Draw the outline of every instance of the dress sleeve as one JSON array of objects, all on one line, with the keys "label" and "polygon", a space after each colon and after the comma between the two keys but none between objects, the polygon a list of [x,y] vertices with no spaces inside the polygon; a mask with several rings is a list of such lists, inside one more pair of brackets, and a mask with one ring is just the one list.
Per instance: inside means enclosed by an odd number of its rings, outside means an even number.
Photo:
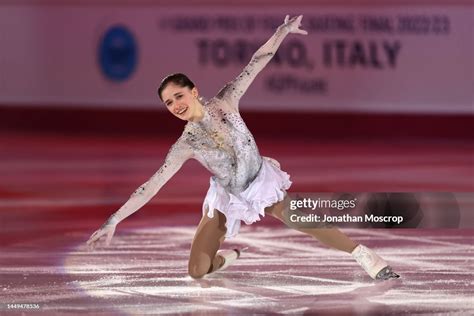
[{"label": "dress sleeve", "polygon": [[288,28],[283,25],[281,25],[265,44],[262,45],[253,55],[250,61],[240,74],[232,81],[226,84],[219,92],[216,97],[216,98],[225,100],[237,109],[239,101],[242,96],[246,91],[257,75],[268,63],[272,58],[285,37],[289,32]]},{"label": "dress sleeve", "polygon": [[156,195],[162,187],[182,166],[187,160],[193,157],[193,149],[185,141],[183,135],[171,148],[167,155],[163,164],[155,174],[147,181],[136,189],[125,204],[114,214],[111,217],[114,221],[119,222],[138,210]]}]

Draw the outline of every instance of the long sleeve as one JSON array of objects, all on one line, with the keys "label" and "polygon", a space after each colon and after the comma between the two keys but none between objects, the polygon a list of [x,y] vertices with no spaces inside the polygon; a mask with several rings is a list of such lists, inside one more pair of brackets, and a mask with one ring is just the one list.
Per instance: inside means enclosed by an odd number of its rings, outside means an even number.
[{"label": "long sleeve", "polygon": [[121,221],[138,210],[144,205],[153,197],[155,196],[162,187],[181,167],[184,163],[184,162],[193,157],[193,150],[184,140],[183,135],[171,148],[167,155],[163,164],[160,168],[148,181],[143,184],[131,195],[129,199],[117,212],[112,215],[110,219],[116,223]]},{"label": "long sleeve", "polygon": [[257,75],[268,63],[272,58],[286,36],[289,32],[289,28],[284,25],[279,26],[276,31],[267,42],[260,47],[253,55],[249,63],[237,77],[232,81],[226,84],[219,92],[216,97],[220,99],[224,99],[237,109],[239,100],[246,91]]}]

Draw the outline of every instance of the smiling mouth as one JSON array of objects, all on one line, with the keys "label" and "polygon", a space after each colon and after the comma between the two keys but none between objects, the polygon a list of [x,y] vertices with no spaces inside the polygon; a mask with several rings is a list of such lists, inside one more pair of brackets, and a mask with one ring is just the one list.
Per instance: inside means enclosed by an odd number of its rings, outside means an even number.
[{"label": "smiling mouth", "polygon": [[176,112],[176,114],[181,115],[182,115],[188,110],[187,106],[186,108],[179,110],[181,111]]}]

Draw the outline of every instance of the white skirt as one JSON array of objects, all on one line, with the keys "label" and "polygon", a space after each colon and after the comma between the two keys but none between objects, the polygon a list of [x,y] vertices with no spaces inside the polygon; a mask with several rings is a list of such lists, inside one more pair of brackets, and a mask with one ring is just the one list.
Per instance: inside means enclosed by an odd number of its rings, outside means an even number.
[{"label": "white skirt", "polygon": [[266,157],[262,157],[262,165],[256,178],[250,184],[247,189],[237,195],[230,193],[211,176],[210,187],[205,198],[203,205],[203,215],[213,219],[215,209],[224,214],[226,218],[226,238],[234,237],[238,234],[242,220],[248,225],[260,220],[260,214],[263,218],[265,215],[264,209],[284,199],[286,191],[291,185],[288,174],[280,169],[280,165],[276,160]]}]

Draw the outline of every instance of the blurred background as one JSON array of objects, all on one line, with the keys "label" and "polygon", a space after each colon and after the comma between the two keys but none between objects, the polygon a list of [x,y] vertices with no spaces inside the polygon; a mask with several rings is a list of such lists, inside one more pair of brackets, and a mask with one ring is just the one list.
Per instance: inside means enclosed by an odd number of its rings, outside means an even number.
[{"label": "blurred background", "polygon": [[[471,0],[252,0],[227,1],[141,0],[0,0],[0,263],[0,313],[29,308],[6,305],[28,303],[45,314],[90,312],[96,315],[128,315],[152,313],[227,314],[279,313],[332,315],[472,313],[472,247],[474,219],[473,117],[474,57],[474,8]],[[267,217],[254,226],[242,225],[241,234],[229,244],[251,248],[226,274],[197,283],[187,275],[188,253],[211,175],[195,161],[188,161],[148,204],[120,224],[111,246],[87,253],[84,241],[160,168],[169,149],[181,133],[184,123],[169,114],[155,92],[163,76],[182,71],[194,81],[203,97],[209,99],[240,73],[253,54],[274,32],[287,15],[304,15],[302,26],[310,35],[289,34],[272,60],[258,76],[240,102],[241,114],[254,135],[262,155],[276,158],[294,182],[290,191],[298,196],[356,197],[360,214],[404,215],[407,220],[398,230],[383,223],[348,228],[349,236],[374,248],[402,275],[401,282],[372,283],[348,256],[329,249]]]},{"label": "blurred background", "polygon": [[[287,14],[304,15],[302,28],[309,32],[308,36],[289,34],[271,62],[257,78],[241,101],[241,113],[256,138],[262,154],[277,158],[292,177],[294,192],[473,192],[473,7],[470,1],[455,0],[377,1],[282,1],[244,0],[234,4],[220,1],[82,0],[63,1],[55,0],[7,0],[0,3],[0,210],[4,240],[19,238],[14,224],[26,220],[36,228],[33,218],[66,219],[78,215],[88,232],[127,200],[130,194],[160,167],[169,148],[181,133],[184,123],[169,115],[157,97],[156,90],[162,78],[170,73],[181,72],[188,74],[205,98],[212,98],[222,86],[240,73],[258,47],[268,39]],[[202,200],[208,187],[209,172],[191,160],[137,216],[177,213],[193,214],[198,221]],[[468,227],[473,217],[461,217],[460,227]],[[463,206],[472,207],[472,199],[463,195]]]}]

